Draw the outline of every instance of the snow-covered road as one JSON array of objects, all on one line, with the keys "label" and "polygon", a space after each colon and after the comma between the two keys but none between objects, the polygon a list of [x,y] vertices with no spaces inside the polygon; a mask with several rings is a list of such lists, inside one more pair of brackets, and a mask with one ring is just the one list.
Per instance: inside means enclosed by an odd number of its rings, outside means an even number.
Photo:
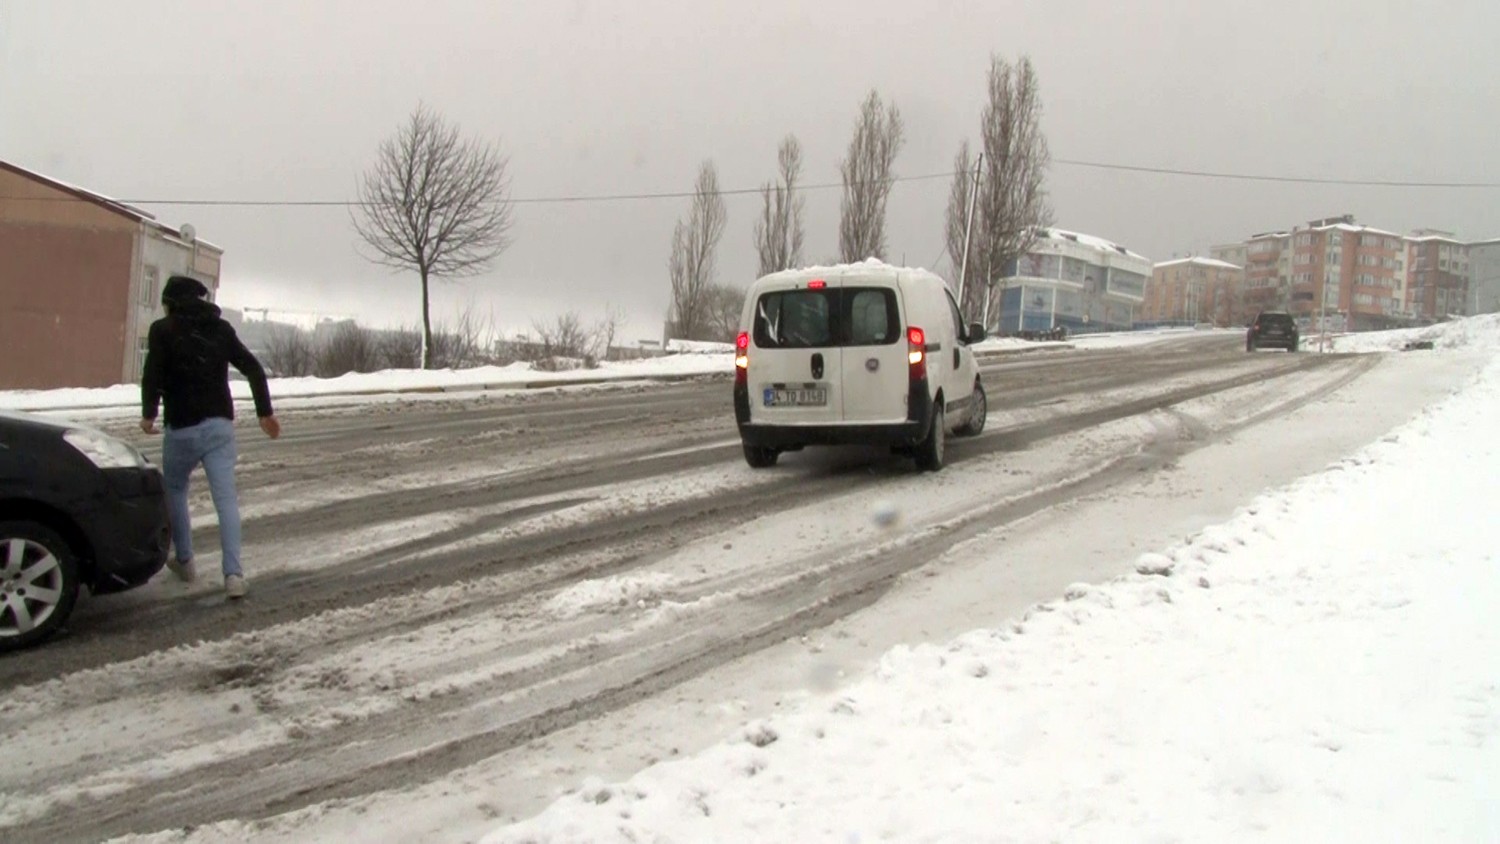
[{"label": "snow-covered road", "polygon": [[[647,763],[709,747],[746,721],[818,700],[864,674],[894,644],[944,641],[1058,596],[1073,582],[1100,583],[1129,570],[1139,553],[1167,547],[1254,497],[1371,441],[1464,382],[1479,365],[1471,354],[1377,357],[1245,355],[1222,337],[1204,336],[1131,349],[1055,353],[1001,364],[985,376],[1015,400],[994,412],[986,436],[953,445],[954,465],[935,476],[856,450],[801,453],[771,473],[754,473],[740,463],[722,384],[620,389],[601,394],[389,404],[310,413],[299,436],[246,448],[247,532],[255,593],[244,608],[222,606],[210,584],[190,591],[168,582],[85,606],[70,637],[6,661],[0,729],[11,764],[0,770],[0,833],[21,840],[93,838],[194,826],[191,840],[474,840],[500,819],[523,819],[589,777],[624,780]],[[557,832],[558,814],[594,824],[565,801],[532,831]],[[897,511],[894,525],[870,515]]]}]

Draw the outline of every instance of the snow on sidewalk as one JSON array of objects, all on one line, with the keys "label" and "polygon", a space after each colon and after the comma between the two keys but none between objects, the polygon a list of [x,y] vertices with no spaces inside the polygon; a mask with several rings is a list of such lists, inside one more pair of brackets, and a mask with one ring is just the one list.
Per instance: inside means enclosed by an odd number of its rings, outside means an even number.
[{"label": "snow on sidewalk", "polygon": [[486,842],[641,841],[1467,841],[1500,839],[1500,576],[1497,572],[1495,510],[1500,495],[1500,366],[1498,360],[1472,385],[1346,461],[1258,499],[1228,522],[1137,563],[1138,573],[1101,586],[1080,586],[998,629],[973,632],[947,645],[893,649],[874,675],[832,696],[811,696],[793,713],[757,724],[697,756],[650,767],[623,784],[588,783],[531,820],[495,830]]}]

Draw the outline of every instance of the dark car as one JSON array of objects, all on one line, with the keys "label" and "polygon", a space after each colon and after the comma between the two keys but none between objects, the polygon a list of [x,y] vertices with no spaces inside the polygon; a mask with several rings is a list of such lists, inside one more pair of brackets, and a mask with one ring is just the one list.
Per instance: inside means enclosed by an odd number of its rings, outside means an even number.
[{"label": "dark car", "polygon": [[137,449],[98,430],[25,413],[0,411],[0,651],[35,645],[53,634],[68,620],[82,586],[97,594],[122,591],[146,583],[164,566],[169,544],[168,521],[161,474]]},{"label": "dark car", "polygon": [[1262,348],[1276,348],[1285,349],[1290,352],[1297,352],[1299,344],[1299,332],[1295,321],[1290,314],[1283,312],[1266,311],[1259,314],[1249,327],[1247,334],[1246,345],[1247,352],[1252,352]]}]

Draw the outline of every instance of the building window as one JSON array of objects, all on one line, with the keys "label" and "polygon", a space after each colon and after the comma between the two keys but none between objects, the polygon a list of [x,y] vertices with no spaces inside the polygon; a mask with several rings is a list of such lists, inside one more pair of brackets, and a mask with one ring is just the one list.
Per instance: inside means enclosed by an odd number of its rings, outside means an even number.
[{"label": "building window", "polygon": [[158,299],[159,283],[159,268],[153,265],[146,265],[143,272],[141,288],[141,299],[140,303],[143,307],[154,308]]}]

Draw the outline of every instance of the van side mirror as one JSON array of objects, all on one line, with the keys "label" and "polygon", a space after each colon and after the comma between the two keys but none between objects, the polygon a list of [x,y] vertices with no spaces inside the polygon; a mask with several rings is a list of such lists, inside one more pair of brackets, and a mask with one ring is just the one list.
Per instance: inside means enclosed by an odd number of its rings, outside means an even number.
[{"label": "van side mirror", "polygon": [[969,326],[969,330],[966,338],[968,343],[976,343],[984,341],[987,336],[985,329],[980,323],[974,323]]}]

